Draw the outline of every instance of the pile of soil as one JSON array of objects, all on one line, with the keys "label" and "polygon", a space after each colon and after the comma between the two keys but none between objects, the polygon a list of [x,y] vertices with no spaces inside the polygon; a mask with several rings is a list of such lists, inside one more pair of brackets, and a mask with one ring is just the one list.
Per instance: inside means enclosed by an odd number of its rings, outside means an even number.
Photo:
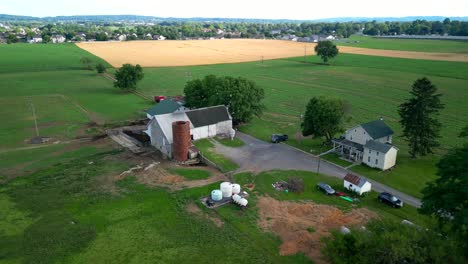
[{"label": "pile of soil", "polygon": [[350,227],[355,226],[361,226],[368,222],[371,218],[377,218],[376,214],[364,208],[354,209],[347,213],[344,213],[336,207],[325,205],[316,204],[312,202],[301,202],[279,201],[269,197],[260,197],[258,203],[260,217],[258,221],[261,228],[266,231],[270,231],[280,236],[283,242],[280,248],[280,255],[290,255],[302,252],[317,263],[325,263],[320,253],[322,245],[320,241],[322,237],[330,235],[330,231],[334,229],[338,229],[342,226]]}]

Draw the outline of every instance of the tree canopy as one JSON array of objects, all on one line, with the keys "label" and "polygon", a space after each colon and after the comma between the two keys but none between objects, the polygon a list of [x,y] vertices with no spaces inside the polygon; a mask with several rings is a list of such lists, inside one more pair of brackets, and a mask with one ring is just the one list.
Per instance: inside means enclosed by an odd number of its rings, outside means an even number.
[{"label": "tree canopy", "polygon": [[135,90],[137,86],[137,82],[143,79],[144,75],[142,67],[138,64],[134,66],[130,64],[124,64],[121,68],[116,71],[115,76],[116,81],[114,83],[114,87],[119,88],[126,90]]},{"label": "tree canopy", "polygon": [[408,142],[410,155],[414,158],[418,155],[424,156],[428,154],[433,153],[433,149],[439,145],[437,140],[440,136],[440,130],[441,124],[436,118],[440,112],[444,107],[440,100],[441,94],[438,94],[436,86],[432,84],[430,80],[424,77],[415,81],[412,87],[411,93],[412,97],[399,106],[399,114],[401,118],[400,123],[403,128],[403,136]]},{"label": "tree canopy", "polygon": [[254,115],[260,115],[265,107],[261,102],[264,97],[264,90],[254,82],[241,77],[236,78],[227,76],[222,77],[218,77],[214,75],[208,75],[202,79],[198,79],[187,82],[184,91],[186,98],[186,107],[196,108],[219,105],[224,105],[229,107],[229,110],[233,118],[234,123],[248,122]]},{"label": "tree canopy", "polygon": [[335,44],[331,41],[319,41],[318,44],[314,48],[317,55],[321,57],[324,63],[327,63],[329,59],[333,58],[338,55],[339,51]]},{"label": "tree canopy", "polygon": [[422,191],[423,195],[422,204],[420,211],[425,214],[432,215],[436,217],[441,225],[447,224],[463,238],[468,237],[468,143],[463,146],[452,150],[447,154],[441,158],[437,165],[439,178],[434,181],[429,183]]},{"label": "tree canopy", "polygon": [[318,136],[325,136],[328,142],[330,141],[336,133],[343,131],[343,122],[345,111],[345,106],[344,102],[338,99],[333,99],[318,97],[313,97],[309,102],[307,106],[303,121],[301,125],[302,129],[302,134],[305,136],[311,135]]},{"label": "tree canopy", "polygon": [[334,232],[331,237],[325,240],[325,247],[322,251],[331,263],[386,263],[390,264],[395,263],[464,263],[463,253],[457,242],[449,237],[441,236],[439,233],[414,226],[391,221],[382,221],[374,220],[367,224],[365,229],[353,229],[351,233],[345,234]]}]

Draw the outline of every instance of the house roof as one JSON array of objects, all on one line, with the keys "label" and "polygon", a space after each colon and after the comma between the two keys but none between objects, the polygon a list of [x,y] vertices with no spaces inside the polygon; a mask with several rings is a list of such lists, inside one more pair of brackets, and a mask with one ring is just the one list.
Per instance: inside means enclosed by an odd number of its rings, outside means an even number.
[{"label": "house roof", "polygon": [[394,133],[392,129],[388,126],[387,126],[383,120],[377,120],[363,124],[361,124],[361,126],[373,139],[377,139],[391,135]]},{"label": "house roof", "polygon": [[178,110],[182,105],[178,103],[171,100],[163,100],[157,104],[153,107],[147,110],[147,113],[152,116],[164,114],[172,113]]},{"label": "house roof", "polygon": [[356,175],[349,173],[344,177],[344,180],[360,187],[362,187],[367,181],[367,180]]},{"label": "house roof", "polygon": [[203,108],[187,111],[185,112],[190,120],[194,127],[201,127],[209,125],[216,124],[220,122],[230,120],[232,119],[228,111],[227,107],[222,105],[216,106]]},{"label": "house roof", "polygon": [[371,140],[367,142],[364,147],[365,148],[377,151],[384,153],[387,153],[390,149],[394,147],[393,145],[384,143],[378,141],[372,140]]}]

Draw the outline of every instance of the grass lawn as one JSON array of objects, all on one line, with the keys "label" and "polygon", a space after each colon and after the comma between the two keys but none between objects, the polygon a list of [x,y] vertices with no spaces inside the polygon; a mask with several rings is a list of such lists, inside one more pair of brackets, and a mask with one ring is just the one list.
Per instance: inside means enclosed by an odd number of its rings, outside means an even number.
[{"label": "grass lawn", "polygon": [[97,183],[102,176],[119,173],[131,166],[124,161],[111,158],[116,152],[105,152],[91,155],[52,166],[23,177],[18,178],[0,186],[0,212],[9,212],[0,216],[0,255],[3,263],[155,263],[186,263],[188,259],[192,263],[207,263],[215,259],[223,259],[223,263],[245,263],[246,259],[254,263],[312,263],[301,254],[290,256],[279,256],[280,241],[274,235],[260,231],[254,224],[256,211],[252,210],[244,214],[236,207],[230,207],[217,213],[203,209],[210,217],[221,217],[224,222],[223,226],[218,227],[208,220],[188,212],[186,206],[217,187],[218,183],[208,186],[171,193],[159,188],[151,189],[139,184],[130,176],[116,183],[122,193],[114,195],[104,192]]},{"label": "grass lawn", "polygon": [[334,163],[343,167],[346,167],[352,165],[353,163],[347,161],[340,158],[340,156],[335,153],[331,153],[321,156],[321,158]]},{"label": "grass lawn", "polygon": [[233,140],[226,138],[220,138],[216,137],[215,140],[220,143],[226,146],[231,147],[240,147],[244,145],[246,144],[241,140],[237,138],[234,138]]},{"label": "grass lawn", "polygon": [[376,38],[368,36],[360,36],[354,35],[349,38],[335,42],[340,46],[352,46],[366,48],[378,49],[397,50],[410,51],[431,52],[464,53],[468,53],[468,42],[464,41],[446,40],[434,40],[412,39],[390,39]]},{"label": "grass lawn", "polygon": [[[298,171],[271,171],[254,175],[247,173],[236,174],[234,179],[242,184],[251,182],[255,184],[255,191],[260,195],[267,195],[280,200],[310,200],[317,203],[333,205],[343,210],[348,210],[356,207],[351,205],[357,205],[357,207],[366,207],[375,212],[384,218],[389,218],[398,221],[405,219],[409,220],[420,225],[428,226],[433,224],[432,220],[428,217],[418,213],[416,208],[407,205],[400,209],[396,209],[380,203],[377,198],[378,194],[373,192],[364,197],[360,197],[360,202],[352,204],[343,200],[336,196],[328,196],[316,189],[317,182],[325,182],[331,186],[336,190],[346,192],[343,186],[342,180],[327,176],[310,172]],[[280,180],[288,181],[287,179],[293,177],[303,178],[305,185],[305,191],[299,194],[290,192],[286,193],[277,191],[270,184]]]},{"label": "grass lawn", "polygon": [[204,139],[193,142],[194,144],[201,152],[205,157],[214,163],[219,167],[222,172],[227,172],[232,171],[238,168],[238,165],[222,155],[215,152],[213,148],[214,148],[214,145],[207,139]]},{"label": "grass lawn", "polygon": [[206,179],[210,177],[211,175],[212,174],[208,171],[199,169],[194,169],[176,168],[172,168],[168,171],[174,174],[182,176],[187,179],[192,180]]}]

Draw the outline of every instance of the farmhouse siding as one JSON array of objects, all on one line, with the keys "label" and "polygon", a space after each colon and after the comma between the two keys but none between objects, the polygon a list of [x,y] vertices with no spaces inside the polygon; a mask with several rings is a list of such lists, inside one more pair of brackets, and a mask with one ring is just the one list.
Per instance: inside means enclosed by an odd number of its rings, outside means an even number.
[{"label": "farmhouse siding", "polygon": [[396,162],[397,152],[398,151],[396,148],[392,148],[387,152],[386,157],[384,164],[383,170],[386,170],[391,168],[395,166]]},{"label": "farmhouse siding", "polygon": [[345,136],[347,140],[352,141],[359,144],[364,145],[368,142],[366,141],[372,140],[372,139],[361,126],[357,126],[347,131]]},{"label": "farmhouse siding", "polygon": [[162,152],[163,155],[169,158],[172,158],[172,145],[169,141],[158,122],[157,123],[154,119],[148,127],[148,133],[150,137],[151,141],[151,145],[152,145]]}]

